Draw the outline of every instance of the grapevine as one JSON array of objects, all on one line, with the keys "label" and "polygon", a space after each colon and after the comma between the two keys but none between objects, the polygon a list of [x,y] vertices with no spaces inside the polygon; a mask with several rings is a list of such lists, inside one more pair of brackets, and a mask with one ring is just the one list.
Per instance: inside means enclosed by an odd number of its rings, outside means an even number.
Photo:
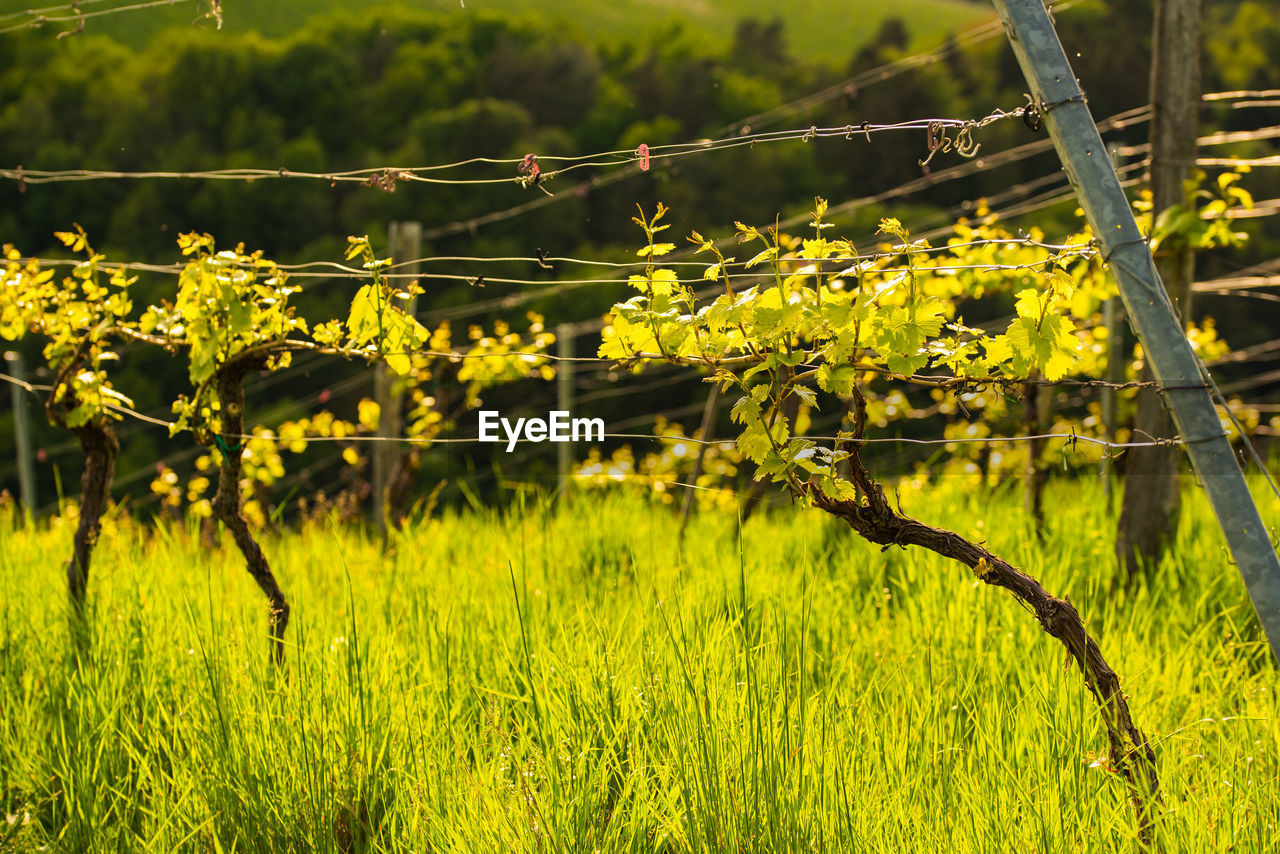
[{"label": "grapevine", "polygon": [[[704,306],[674,272],[651,265],[631,282],[640,294],[614,307],[612,324],[604,329],[599,354],[634,366],[657,361],[709,368],[723,390],[737,393],[731,419],[740,426],[736,444],[743,456],[757,464],[756,478],[782,484],[794,500],[826,511],[881,548],[919,546],[967,566],[981,582],[1006,589],[1031,610],[1042,628],[1065,646],[1097,703],[1109,739],[1112,765],[1122,773],[1145,837],[1158,809],[1158,781],[1153,747],[1134,722],[1119,680],[1071,602],[1051,595],[1035,579],[976,542],[908,516],[891,504],[883,487],[861,457],[868,431],[867,385],[874,380],[926,387],[950,395],[971,388],[1013,389],[1035,374],[1056,381],[1078,368],[1083,337],[1067,309],[1088,266],[1097,264],[1085,237],[1073,238],[1061,247],[1038,248],[1033,259],[1013,265],[1016,315],[1000,333],[966,326],[958,313],[956,295],[983,287],[988,279],[961,279],[943,262],[929,261],[929,243],[913,239],[896,219],[883,219],[879,232],[892,241],[888,249],[849,265],[836,260],[859,256],[850,241],[825,238],[827,202],[818,198],[812,217],[814,237],[794,242],[774,228],[763,230],[737,222],[738,241],[758,247],[745,268],[764,267],[764,274],[735,288],[727,262],[711,241],[694,231],[688,240],[717,258],[703,276],[724,286],[724,292]],[[819,392],[850,400],[850,423],[830,447],[796,435],[786,404],[819,407]],[[634,218],[647,237],[638,254],[652,259],[672,250],[674,244],[654,242],[667,208],[659,204],[653,215]]]},{"label": "grapevine", "polygon": [[35,259],[22,263],[22,254],[10,244],[3,247],[6,263],[3,288],[0,292],[0,337],[13,342],[32,334],[44,340],[43,356],[54,378],[45,400],[45,409],[50,422],[75,434],[85,457],[78,525],[74,537],[72,554],[67,566],[69,599],[75,616],[83,617],[92,557],[109,497],[119,445],[111,424],[120,418],[118,406],[132,406],[131,400],[113,388],[105,366],[118,357],[113,347],[128,329],[126,318],[132,308],[127,289],[135,280],[119,267],[104,284],[100,281],[103,256],[93,250],[83,229],[76,225],[74,231],[55,234],[63,244],[85,257],[59,283],[52,269],[43,269]]}]

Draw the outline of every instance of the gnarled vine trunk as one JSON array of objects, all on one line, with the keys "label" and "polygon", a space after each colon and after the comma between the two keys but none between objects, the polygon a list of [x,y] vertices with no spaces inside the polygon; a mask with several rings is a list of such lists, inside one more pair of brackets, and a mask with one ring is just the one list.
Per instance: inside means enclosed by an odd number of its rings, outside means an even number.
[{"label": "gnarled vine trunk", "polygon": [[109,425],[89,423],[71,429],[78,438],[85,456],[85,468],[81,479],[82,493],[79,512],[79,520],[73,541],[73,554],[67,565],[68,591],[71,606],[76,617],[83,618],[92,554],[101,530],[101,518],[106,508],[114,475],[115,459],[119,449],[118,441]]},{"label": "gnarled vine trunk", "polygon": [[229,361],[220,370],[216,378],[217,393],[220,406],[221,431],[216,440],[221,458],[218,486],[212,505],[215,515],[227,527],[246,561],[247,569],[268,600],[271,657],[278,664],[284,663],[284,636],[290,613],[290,607],[258,543],[254,537],[243,515],[239,488],[244,407],[243,379],[248,372],[265,367],[266,359],[263,355]]},{"label": "gnarled vine trunk", "polygon": [[1159,801],[1159,785],[1154,751],[1132,716],[1117,674],[1105,660],[1096,641],[1090,637],[1076,608],[1067,600],[1050,595],[1039,582],[982,546],[948,530],[934,527],[906,516],[890,507],[882,487],[871,476],[858,455],[865,424],[865,401],[856,389],[855,440],[851,443],[850,478],[860,494],[859,500],[833,499],[807,484],[799,484],[818,507],[846,521],[864,539],[887,548],[894,546],[919,546],[966,565],[984,583],[1006,589],[1030,608],[1043,629],[1065,646],[1079,668],[1099,708],[1109,738],[1111,764],[1124,778],[1138,823],[1141,841],[1147,846],[1152,844]]}]

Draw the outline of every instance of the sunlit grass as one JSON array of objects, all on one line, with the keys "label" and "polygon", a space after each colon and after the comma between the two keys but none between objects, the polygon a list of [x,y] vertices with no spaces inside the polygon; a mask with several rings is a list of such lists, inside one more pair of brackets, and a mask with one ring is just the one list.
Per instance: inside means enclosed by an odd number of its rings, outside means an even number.
[{"label": "sunlit grass", "polygon": [[[784,509],[739,527],[732,516],[702,516],[679,546],[677,518],[666,509],[597,494],[578,496],[567,512],[539,502],[509,513],[453,514],[411,526],[384,555],[376,539],[356,528],[323,526],[267,539],[266,550],[294,605],[286,674],[269,665],[264,604],[233,549],[204,550],[196,531],[118,519],[104,531],[93,573],[91,637],[78,665],[67,634],[62,566],[71,526],[2,532],[0,574],[0,850],[107,851],[965,851],[1110,852],[1135,850],[1133,823],[1090,697],[1062,651],[1009,596],[979,584],[962,568],[921,553],[871,548],[819,512]],[[1280,840],[1276,671],[1209,511],[1191,500],[1175,556],[1135,590],[1116,586],[1108,512],[1091,484],[1053,485],[1047,539],[1037,545],[1014,492],[991,494],[955,483],[901,496],[907,510],[981,539],[1077,605],[1124,682],[1140,724],[1157,743],[1164,788],[1162,831],[1170,851],[1275,851]]]}]

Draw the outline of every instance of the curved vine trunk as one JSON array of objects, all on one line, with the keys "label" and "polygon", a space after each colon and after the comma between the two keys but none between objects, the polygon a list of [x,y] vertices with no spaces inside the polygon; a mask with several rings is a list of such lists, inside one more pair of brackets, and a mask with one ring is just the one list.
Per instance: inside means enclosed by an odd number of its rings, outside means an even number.
[{"label": "curved vine trunk", "polygon": [[73,539],[73,554],[67,565],[68,591],[71,605],[76,618],[83,618],[92,554],[101,529],[101,518],[106,508],[114,475],[115,459],[119,449],[118,441],[109,425],[88,423],[71,429],[78,438],[85,456],[85,468],[81,479],[82,493],[78,526]]},{"label": "curved vine trunk", "polygon": [[243,434],[244,393],[243,380],[248,371],[260,369],[265,363],[264,356],[229,362],[221,370],[216,379],[222,429],[217,438],[218,448],[221,457],[218,486],[212,505],[215,514],[229,530],[246,561],[247,569],[268,600],[271,657],[278,665],[284,661],[284,636],[290,613],[290,607],[260,547],[243,516],[239,488],[241,469],[240,438]]},{"label": "curved vine trunk", "polygon": [[[1090,637],[1079,614],[1068,599],[1055,598],[1039,582],[980,545],[948,530],[934,527],[904,515],[890,507],[882,487],[870,475],[859,457],[860,442],[851,442],[850,479],[860,493],[859,500],[833,499],[807,484],[800,484],[800,490],[810,495],[815,505],[847,522],[862,538],[884,547],[916,545],[966,565],[984,583],[1006,589],[1030,608],[1043,629],[1065,646],[1079,668],[1099,708],[1109,738],[1111,766],[1123,776],[1138,823],[1141,842],[1150,847],[1160,798],[1155,754],[1149,742],[1133,720],[1117,674],[1105,660],[1097,643]],[[862,438],[865,413],[865,402],[860,400],[855,437]]]}]

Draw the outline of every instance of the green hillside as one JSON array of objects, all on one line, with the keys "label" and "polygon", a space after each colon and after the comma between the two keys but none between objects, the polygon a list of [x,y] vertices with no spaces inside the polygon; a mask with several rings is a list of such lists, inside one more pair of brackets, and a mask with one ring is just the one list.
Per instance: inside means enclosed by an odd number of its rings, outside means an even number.
[{"label": "green hillside", "polygon": [[[585,31],[589,35],[618,35],[659,27],[677,18],[706,32],[708,42],[719,46],[731,39],[737,19],[752,17],[763,20],[783,19],[788,44],[792,54],[840,63],[874,34],[885,19],[894,15],[904,20],[915,41],[937,41],[949,34],[994,16],[988,5],[955,0],[902,0],[894,5],[867,1],[812,0],[801,4],[780,4],[773,0],[565,0],[553,4],[534,0],[405,0],[399,3],[344,3],[337,0],[273,0],[269,3],[226,0],[223,5],[223,29],[230,32],[258,31],[268,36],[283,36],[297,29],[307,18],[339,9],[392,6],[440,10],[464,16],[483,9],[507,13],[537,13]],[[190,26],[199,13],[209,7],[206,1],[197,0],[87,19],[85,32],[106,34],[137,46],[165,28]],[[0,16],[32,8],[31,0],[0,0]],[[128,4],[123,0],[107,0],[100,5],[82,7],[87,11]]]}]

